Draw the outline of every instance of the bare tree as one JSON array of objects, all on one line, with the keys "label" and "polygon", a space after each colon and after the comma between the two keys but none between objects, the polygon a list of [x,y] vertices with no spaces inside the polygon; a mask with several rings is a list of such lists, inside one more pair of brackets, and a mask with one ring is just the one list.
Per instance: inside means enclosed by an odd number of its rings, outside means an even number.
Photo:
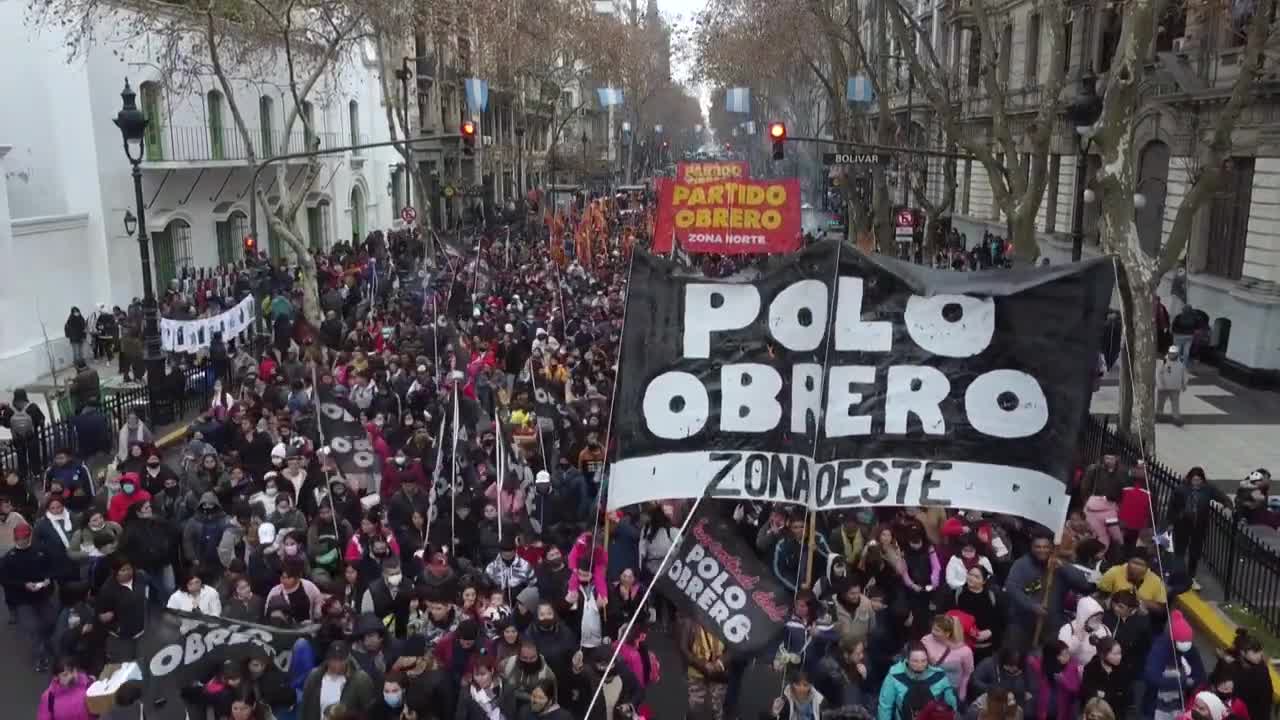
[{"label": "bare tree", "polygon": [[[1157,333],[1153,302],[1161,279],[1178,264],[1188,244],[1197,215],[1220,188],[1233,146],[1232,135],[1243,113],[1256,96],[1254,89],[1265,63],[1267,47],[1278,41],[1272,18],[1277,0],[1259,0],[1243,29],[1245,45],[1229,95],[1205,137],[1196,139],[1191,165],[1196,168],[1162,247],[1153,253],[1141,244],[1134,216],[1134,196],[1138,189],[1136,136],[1143,99],[1140,87],[1151,71],[1149,65],[1157,18],[1165,16],[1178,0],[1130,0],[1125,5],[1120,33],[1109,72],[1100,80],[1102,112],[1088,134],[1101,165],[1091,181],[1101,205],[1100,218],[1102,248],[1117,259],[1128,368],[1121,377],[1124,400],[1120,426],[1137,438],[1149,453],[1155,446],[1155,367],[1159,352],[1155,345]],[[1183,10],[1189,13],[1226,13],[1229,9],[1218,4],[1187,4]]]}]

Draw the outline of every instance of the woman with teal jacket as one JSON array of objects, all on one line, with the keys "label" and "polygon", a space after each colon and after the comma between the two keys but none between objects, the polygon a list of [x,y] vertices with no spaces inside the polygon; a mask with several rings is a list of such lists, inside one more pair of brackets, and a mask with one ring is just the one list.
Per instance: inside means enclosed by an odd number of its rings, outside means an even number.
[{"label": "woman with teal jacket", "polygon": [[883,683],[879,698],[877,720],[910,720],[930,703],[935,701],[944,703],[954,711],[958,709],[957,694],[946,673],[941,667],[930,665],[927,651],[917,640],[909,645],[905,659],[899,661],[892,666]]}]

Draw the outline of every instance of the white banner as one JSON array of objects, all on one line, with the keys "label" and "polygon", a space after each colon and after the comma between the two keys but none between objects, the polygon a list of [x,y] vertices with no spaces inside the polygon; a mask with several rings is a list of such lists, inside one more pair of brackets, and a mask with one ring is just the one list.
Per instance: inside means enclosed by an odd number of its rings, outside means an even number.
[{"label": "white banner", "polygon": [[214,335],[219,333],[226,342],[250,328],[255,321],[256,305],[254,297],[250,296],[245,298],[236,306],[216,316],[191,320],[175,320],[162,318],[160,322],[161,342],[163,351],[185,353],[196,352],[209,346]]}]

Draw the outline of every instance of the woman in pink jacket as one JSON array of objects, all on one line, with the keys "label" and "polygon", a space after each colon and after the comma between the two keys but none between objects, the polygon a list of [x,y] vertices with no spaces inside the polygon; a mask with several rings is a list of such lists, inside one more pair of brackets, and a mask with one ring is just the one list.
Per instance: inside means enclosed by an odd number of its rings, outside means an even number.
[{"label": "woman in pink jacket", "polygon": [[[593,542],[592,532],[585,532],[580,535],[571,549],[568,558],[568,566],[575,569],[580,567],[579,562],[591,552],[593,581],[598,605],[602,608],[606,607],[608,596],[608,587],[606,575],[607,563],[607,552],[604,546],[604,533],[602,527],[596,534]],[[570,596],[575,596],[582,588],[576,571],[569,574],[568,591]]]},{"label": "woman in pink jacket", "polygon": [[40,698],[36,720],[94,720],[87,707],[87,691],[94,680],[78,669],[73,659],[61,657],[53,667],[53,676],[48,687]]},{"label": "woman in pink jacket", "polygon": [[1079,694],[1083,670],[1064,641],[1054,639],[1048,642],[1039,656],[1028,656],[1027,661],[1029,680],[1028,686],[1034,688],[1032,692],[1036,704],[1034,708],[1028,708],[1027,716],[1033,720],[1047,720],[1051,718],[1076,718],[1079,713]]}]

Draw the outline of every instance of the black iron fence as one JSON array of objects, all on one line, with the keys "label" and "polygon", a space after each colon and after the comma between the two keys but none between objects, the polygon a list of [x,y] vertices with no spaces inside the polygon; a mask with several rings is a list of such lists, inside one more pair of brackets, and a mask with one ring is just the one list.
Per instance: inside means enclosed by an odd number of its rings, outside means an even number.
[{"label": "black iron fence", "polygon": [[[150,389],[145,385],[103,389],[98,402],[89,409],[55,422],[47,422],[29,439],[14,438],[0,445],[0,476],[16,469],[24,479],[42,473],[58,450],[69,450],[82,460],[88,460],[101,453],[112,453],[116,450],[119,432],[131,412],[146,421],[150,402]],[[208,407],[212,396],[213,376],[208,370],[201,368],[187,369],[183,381],[167,384],[166,391],[172,393],[171,400],[175,419],[190,418]],[[163,429],[152,426],[152,432],[159,435]]]},{"label": "black iron fence", "polygon": [[[1265,541],[1229,508],[1214,502],[1205,534],[1201,563],[1208,568],[1222,585],[1225,602],[1240,604],[1260,620],[1273,635],[1280,635],[1280,552]],[[1092,416],[1084,432],[1080,448],[1086,464],[1099,462],[1104,447],[1111,447],[1126,465],[1133,466],[1144,456],[1139,449],[1113,431],[1109,416]],[[1182,476],[1149,456],[1145,461],[1148,486],[1152,499],[1156,527],[1163,530],[1168,524],[1166,517],[1174,489],[1183,482]]]}]

